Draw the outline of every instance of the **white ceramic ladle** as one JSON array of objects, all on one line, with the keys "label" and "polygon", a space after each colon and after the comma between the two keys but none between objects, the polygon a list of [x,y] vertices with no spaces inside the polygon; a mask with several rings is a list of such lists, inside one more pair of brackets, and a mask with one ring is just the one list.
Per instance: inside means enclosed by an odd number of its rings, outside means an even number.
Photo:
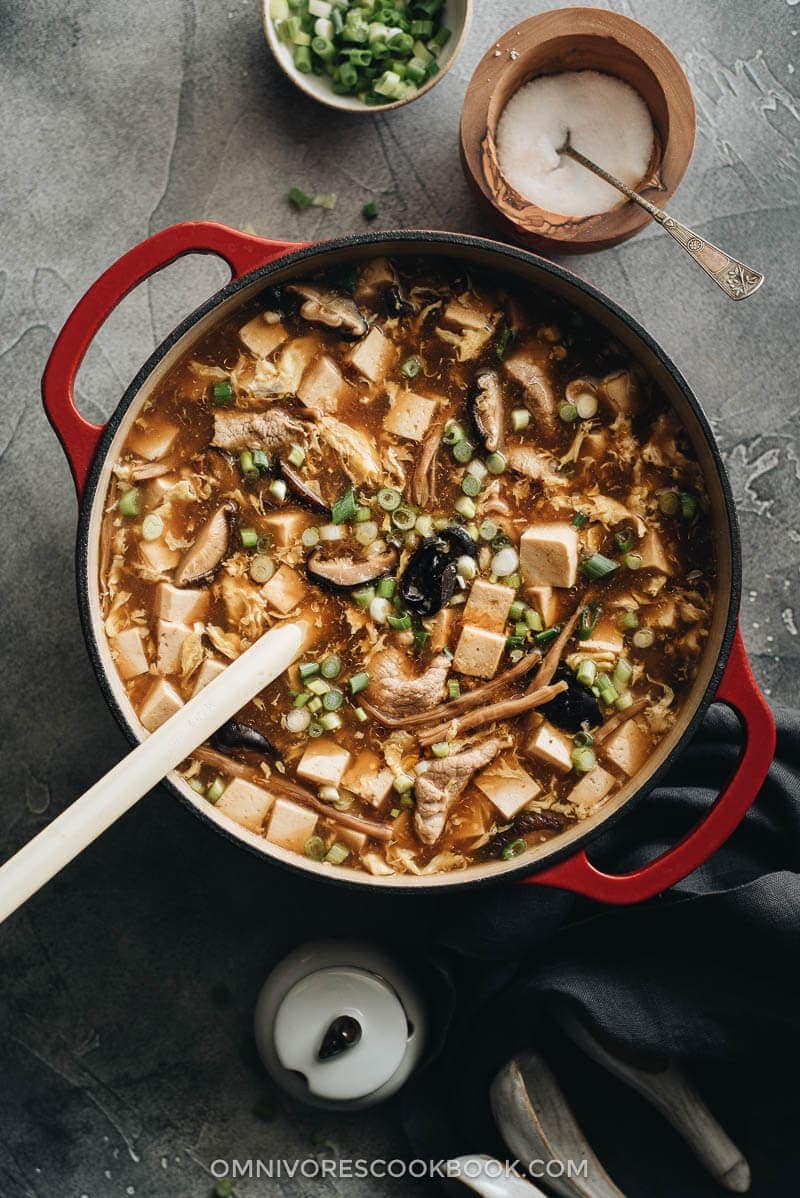
[{"label": "white ceramic ladle", "polygon": [[0,868],[0,922],[6,919],[169,773],[250,700],[285,671],[299,655],[308,640],[309,628],[302,622],[284,624],[270,630],[69,807]]}]

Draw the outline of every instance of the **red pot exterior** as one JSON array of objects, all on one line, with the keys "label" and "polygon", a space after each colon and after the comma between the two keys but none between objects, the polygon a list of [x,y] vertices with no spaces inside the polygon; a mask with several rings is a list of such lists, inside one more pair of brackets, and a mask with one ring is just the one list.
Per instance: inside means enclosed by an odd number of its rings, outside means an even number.
[{"label": "red pot exterior", "polygon": [[[93,338],[115,307],[135,286],[181,256],[191,253],[210,253],[221,257],[230,265],[234,281],[304,246],[300,244],[266,240],[209,222],[187,222],[166,229],[143,241],[108,268],[79,301],[56,340],[43,376],[42,389],[45,411],[67,455],[79,498],[83,495],[104,428],[83,419],[73,401],[76,373]],[[529,883],[564,889],[609,904],[628,904],[651,898],[688,876],[724,843],[744,817],[766,777],[775,749],[775,723],[750,669],[740,632],[737,628],[714,699],[730,704],[742,722],[745,743],[735,774],[702,820],[678,843],[643,868],[624,875],[606,874],[590,863],[584,847],[554,865],[544,866],[523,880]],[[448,885],[465,887],[471,885],[468,875],[457,875]],[[563,276],[565,272],[528,254],[535,263]],[[449,240],[474,246],[476,240],[447,234]],[[419,232],[419,240],[433,240],[438,235]],[[574,284],[603,300],[577,278]],[[622,315],[635,330],[634,321]]]}]

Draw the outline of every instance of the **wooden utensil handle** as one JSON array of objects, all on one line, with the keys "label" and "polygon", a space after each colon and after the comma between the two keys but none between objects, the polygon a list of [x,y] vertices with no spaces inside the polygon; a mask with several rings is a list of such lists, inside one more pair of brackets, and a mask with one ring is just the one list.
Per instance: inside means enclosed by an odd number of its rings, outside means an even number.
[{"label": "wooden utensil handle", "polygon": [[226,260],[235,279],[299,247],[295,243],[267,240],[212,222],[197,221],[178,224],[162,230],[138,244],[109,267],[92,285],[75,306],[58,336],[49,357],[42,380],[42,393],[45,411],[66,453],[79,498],[83,491],[96,448],[105,427],[86,420],[77,409],[74,396],[75,377],[91,341],[110,314],[133,288],[177,259],[191,253],[214,254]]},{"label": "wooden utensil handle", "polygon": [[751,672],[741,634],[737,629],[726,668],[716,694],[716,699],[729,704],[741,717],[745,738],[745,745],[734,776],[702,820],[679,843],[642,868],[623,875],[613,875],[600,870],[590,862],[584,850],[555,866],[526,878],[525,882],[565,889],[606,903],[625,904],[648,900],[683,879],[707,860],[727,839],[739,824],[754,801],[767,774],[774,755],[776,736],[774,718]]},{"label": "wooden utensil handle", "polygon": [[301,622],[272,628],[190,701],[28,843],[0,868],[0,923],[12,913],[140,799],[250,699],[281,674],[296,658],[306,641],[307,629]]}]

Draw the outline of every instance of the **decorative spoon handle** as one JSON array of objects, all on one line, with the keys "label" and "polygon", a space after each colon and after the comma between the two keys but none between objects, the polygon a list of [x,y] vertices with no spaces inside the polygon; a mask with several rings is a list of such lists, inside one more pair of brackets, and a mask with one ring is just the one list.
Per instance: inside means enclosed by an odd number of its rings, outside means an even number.
[{"label": "decorative spoon handle", "polygon": [[673,218],[667,213],[568,144],[560,151],[603,179],[645,210],[657,221],[722,290],[732,300],[746,299],[757,291],[764,281],[764,275],[753,268],[733,258],[724,251]]}]

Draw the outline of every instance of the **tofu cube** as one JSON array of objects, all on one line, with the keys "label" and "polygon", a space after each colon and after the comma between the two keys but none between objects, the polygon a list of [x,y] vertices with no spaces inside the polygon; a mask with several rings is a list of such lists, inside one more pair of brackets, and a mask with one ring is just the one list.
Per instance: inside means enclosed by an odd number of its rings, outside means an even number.
[{"label": "tofu cube", "polygon": [[288,333],[280,321],[267,321],[267,314],[260,314],[239,329],[239,337],[243,344],[257,357],[267,357],[288,338]]},{"label": "tofu cube", "polygon": [[155,681],[146,694],[139,710],[139,720],[148,731],[153,732],[182,707],[183,702],[177,690],[165,678],[160,678]]},{"label": "tofu cube", "polygon": [[341,785],[346,789],[351,791],[364,801],[377,808],[386,800],[392,788],[393,780],[393,772],[383,765],[382,759],[373,751],[366,749],[358,754],[343,776]]},{"label": "tofu cube", "polygon": [[163,580],[155,588],[154,610],[157,618],[178,624],[191,625],[194,621],[205,619],[209,604],[209,591],[201,589],[179,588]]},{"label": "tofu cube", "polygon": [[464,623],[454,655],[453,666],[456,671],[471,676],[483,678],[490,678],[495,674],[506,645],[506,639],[504,635]]},{"label": "tofu cube", "polygon": [[475,778],[475,785],[492,803],[504,819],[510,821],[533,799],[540,793],[541,787],[528,773],[516,763],[492,763]]},{"label": "tofu cube", "polygon": [[569,772],[572,768],[572,743],[563,733],[545,720],[535,730],[525,745],[525,753],[549,767],[562,773]]},{"label": "tofu cube", "polygon": [[478,578],[472,583],[463,615],[464,622],[491,631],[499,633],[504,632],[510,608],[515,596],[515,591],[509,587]]},{"label": "tofu cube", "polygon": [[373,326],[365,338],[359,341],[349,353],[347,359],[357,372],[373,383],[382,382],[391,368],[396,353],[394,343],[387,338],[377,326]]},{"label": "tofu cube", "polygon": [[172,447],[179,430],[177,426],[165,421],[150,422],[144,428],[134,425],[128,437],[128,446],[135,453],[149,461],[155,461],[163,459]]},{"label": "tofu cube", "polygon": [[603,746],[605,756],[627,776],[631,777],[639,771],[647,760],[650,750],[650,740],[648,736],[634,720],[630,719],[621,725],[608,739]]},{"label": "tofu cube", "polygon": [[580,649],[588,653],[597,652],[608,654],[622,654],[624,646],[623,634],[616,624],[611,619],[601,618],[598,622],[590,637],[580,643]]},{"label": "tofu cube", "polygon": [[532,608],[540,614],[544,627],[550,627],[556,622],[558,611],[558,603],[551,586],[529,586],[524,590],[525,599]]},{"label": "tofu cube", "polygon": [[273,802],[273,797],[264,788],[242,778],[234,778],[228,785],[216,805],[218,809],[241,825],[255,832],[259,832],[263,825],[264,820]]},{"label": "tofu cube", "polygon": [[304,530],[314,523],[314,517],[312,513],[297,509],[281,509],[280,511],[270,512],[263,517],[262,522],[277,547],[288,547],[297,543],[300,539]]},{"label": "tofu cube", "polygon": [[488,308],[462,304],[459,300],[451,299],[444,311],[441,318],[441,323],[446,327],[461,332],[484,330],[492,323],[492,312]]},{"label": "tofu cube", "polygon": [[367,844],[368,838],[364,833],[343,826],[339,826],[336,831],[336,840],[350,849],[351,854],[358,856],[362,853]]},{"label": "tofu cube", "polygon": [[180,480],[180,475],[175,472],[171,472],[146,481],[145,486],[146,503],[148,507],[156,507],[161,504]]},{"label": "tofu cube", "polygon": [[166,675],[180,672],[182,647],[187,636],[192,631],[187,626],[159,619],[157,623],[156,634],[157,653],[156,658],[156,667],[159,674]]},{"label": "tofu cube", "polygon": [[141,540],[139,544],[139,553],[142,560],[149,569],[156,573],[166,573],[174,569],[178,563],[180,556],[179,551],[170,549],[162,539],[152,541]]},{"label": "tofu cube", "polygon": [[287,614],[299,604],[306,592],[305,584],[297,572],[285,565],[281,565],[273,576],[261,589],[261,593],[268,606],[282,614]]},{"label": "tofu cube", "polygon": [[649,529],[643,537],[635,551],[642,557],[642,568],[649,568],[668,576],[672,575],[673,570],[661,537],[655,529]]},{"label": "tofu cube", "polygon": [[646,621],[649,626],[665,629],[674,630],[677,625],[678,614],[676,601],[671,595],[665,595],[658,604],[652,607],[648,607],[646,615]]},{"label": "tofu cube", "polygon": [[608,794],[615,784],[615,780],[612,775],[597,765],[592,771],[586,774],[569,793],[566,797],[566,801],[574,805],[579,815],[587,815]]},{"label": "tofu cube", "polygon": [[148,662],[143,643],[144,630],[138,627],[132,627],[108,639],[120,678],[126,680],[136,677],[148,671]]},{"label": "tofu cube", "polygon": [[266,831],[267,840],[284,848],[302,853],[306,842],[314,833],[318,817],[313,811],[285,798],[277,798],[272,806],[270,818]]},{"label": "tofu cube", "polygon": [[191,697],[195,697],[206,686],[223,672],[227,664],[215,658],[205,658],[199,668],[196,675]]},{"label": "tofu cube", "polygon": [[297,776],[320,786],[327,785],[338,787],[341,783],[351,759],[350,751],[328,738],[322,737],[310,742],[297,767]]},{"label": "tofu cube", "polygon": [[385,430],[394,435],[417,442],[421,441],[428,429],[437,407],[437,401],[406,390],[398,394],[383,422]]},{"label": "tofu cube", "polygon": [[327,355],[323,355],[305,369],[297,393],[298,397],[305,406],[330,414],[336,412],[340,404],[355,393],[355,389],[342,375],[335,361]]},{"label": "tofu cube", "polygon": [[520,570],[524,582],[530,585],[569,588],[575,585],[577,577],[579,543],[577,530],[565,521],[530,525],[523,534],[520,543]]}]

